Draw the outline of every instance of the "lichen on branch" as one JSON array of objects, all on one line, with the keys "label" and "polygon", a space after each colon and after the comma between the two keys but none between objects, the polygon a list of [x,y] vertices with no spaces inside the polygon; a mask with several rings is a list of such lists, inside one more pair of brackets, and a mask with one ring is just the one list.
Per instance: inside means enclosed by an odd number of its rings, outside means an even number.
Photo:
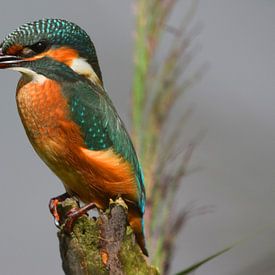
[{"label": "lichen on branch", "polygon": [[[111,202],[108,209],[104,212],[101,211],[98,218],[91,218],[86,215],[80,217],[75,223],[72,232],[69,234],[65,232],[62,225],[58,233],[58,236],[63,269],[66,275],[88,275],[92,274],[101,275],[114,274],[119,275],[126,274],[155,275],[159,274],[158,270],[148,264],[138,245],[136,244],[134,235],[127,222],[127,208],[119,201]],[[78,207],[77,202],[73,199],[67,199],[63,202],[60,202],[58,206],[58,212],[63,222],[66,220],[66,214],[70,209]]]}]

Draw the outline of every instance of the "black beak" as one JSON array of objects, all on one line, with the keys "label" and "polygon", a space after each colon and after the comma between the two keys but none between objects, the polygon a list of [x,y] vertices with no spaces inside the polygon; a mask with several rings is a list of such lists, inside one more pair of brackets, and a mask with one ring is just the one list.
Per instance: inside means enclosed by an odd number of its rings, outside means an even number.
[{"label": "black beak", "polygon": [[11,55],[4,55],[1,47],[0,49],[0,69],[3,69],[16,66],[19,63],[23,62],[23,61],[20,57]]}]

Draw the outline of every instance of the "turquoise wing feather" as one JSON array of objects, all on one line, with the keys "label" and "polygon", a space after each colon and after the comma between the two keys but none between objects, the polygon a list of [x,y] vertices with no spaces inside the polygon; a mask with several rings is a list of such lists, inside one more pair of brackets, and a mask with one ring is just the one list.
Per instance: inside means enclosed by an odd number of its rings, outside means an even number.
[{"label": "turquoise wing feather", "polygon": [[145,196],[144,179],[141,167],[138,160],[134,147],[124,125],[107,94],[103,88],[94,85],[85,81],[78,81],[63,88],[63,90],[68,100],[72,119],[79,125],[82,131],[86,145],[91,150],[103,150],[111,148],[124,159],[130,163],[135,174],[138,188],[139,198],[138,206],[142,214],[144,213],[145,205]]}]

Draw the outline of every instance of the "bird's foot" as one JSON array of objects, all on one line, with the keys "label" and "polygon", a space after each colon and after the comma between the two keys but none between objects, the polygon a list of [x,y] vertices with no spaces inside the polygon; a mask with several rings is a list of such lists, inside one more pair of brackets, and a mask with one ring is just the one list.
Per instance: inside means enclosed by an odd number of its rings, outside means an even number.
[{"label": "bird's foot", "polygon": [[77,219],[85,214],[87,214],[88,211],[96,207],[97,206],[93,203],[90,203],[81,208],[73,208],[66,214],[67,218],[65,223],[64,226],[63,230],[68,234],[70,234],[72,231],[74,224]]},{"label": "bird's foot", "polygon": [[71,196],[67,193],[65,193],[61,195],[50,199],[49,206],[50,211],[54,218],[54,222],[57,227],[59,228],[60,226],[60,217],[58,213],[57,208],[58,203],[63,201],[70,197]]},{"label": "bird's foot", "polygon": [[65,233],[70,234],[72,232],[73,226],[75,222],[79,217],[83,215],[82,213],[78,213],[78,209],[79,210],[81,209],[73,208],[67,213],[66,217],[67,215],[66,219],[63,229]]}]

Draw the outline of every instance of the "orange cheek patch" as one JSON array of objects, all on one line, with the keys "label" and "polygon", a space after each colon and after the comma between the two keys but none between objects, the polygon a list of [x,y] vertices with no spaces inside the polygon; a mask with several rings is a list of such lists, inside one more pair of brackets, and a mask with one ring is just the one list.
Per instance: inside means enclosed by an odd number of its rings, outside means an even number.
[{"label": "orange cheek patch", "polygon": [[30,61],[40,59],[44,57],[49,57],[59,62],[61,62],[69,66],[71,66],[72,63],[74,59],[78,57],[78,54],[76,50],[70,48],[64,47],[60,47],[62,48],[52,49],[48,50],[48,51],[30,58],[28,58],[24,59]]},{"label": "orange cheek patch", "polygon": [[22,45],[16,44],[14,45],[11,46],[11,47],[7,49],[7,54],[11,55],[15,55],[22,51],[23,47]]},{"label": "orange cheek patch", "polygon": [[45,55],[57,61],[64,63],[70,67],[74,59],[78,57],[78,54],[76,50],[64,47],[61,47],[61,48],[49,50]]}]

